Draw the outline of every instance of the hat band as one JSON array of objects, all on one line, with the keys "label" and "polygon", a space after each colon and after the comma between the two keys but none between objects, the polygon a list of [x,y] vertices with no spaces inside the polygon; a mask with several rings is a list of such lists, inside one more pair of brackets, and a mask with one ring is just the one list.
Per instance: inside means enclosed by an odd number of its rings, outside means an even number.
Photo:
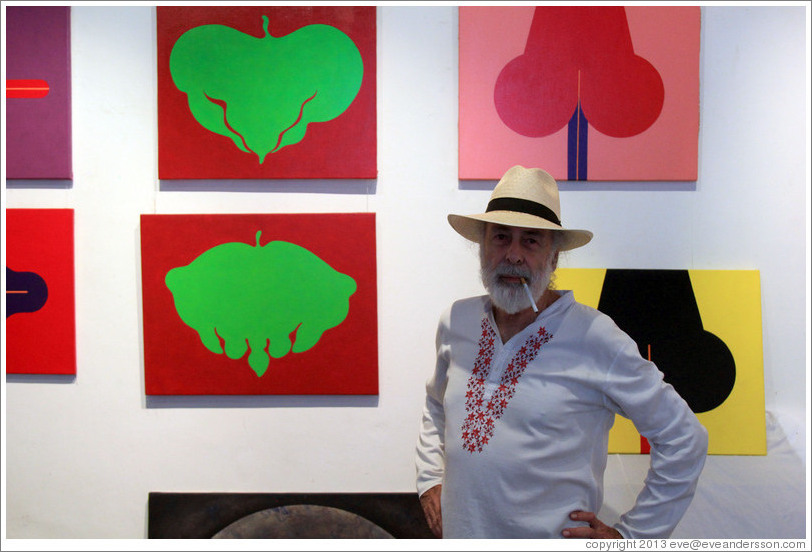
[{"label": "hat band", "polygon": [[517,198],[507,197],[492,199],[488,204],[486,212],[501,210],[520,212],[533,215],[542,218],[561,227],[561,222],[553,211],[547,207],[534,201]]}]

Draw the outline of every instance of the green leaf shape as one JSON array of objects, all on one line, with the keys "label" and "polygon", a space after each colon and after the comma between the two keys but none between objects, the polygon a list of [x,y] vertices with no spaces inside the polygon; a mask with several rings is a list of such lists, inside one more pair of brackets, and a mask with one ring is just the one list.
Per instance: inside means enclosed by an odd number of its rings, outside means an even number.
[{"label": "green leaf shape", "polygon": [[[188,265],[174,268],[166,273],[165,282],[173,296],[176,311],[184,323],[197,331],[203,345],[212,352],[234,359],[242,358],[249,350],[248,364],[260,378],[266,372],[271,358],[282,358],[290,352],[304,352],[316,345],[325,331],[341,324],[349,313],[349,297],[355,293],[357,285],[353,278],[337,271],[317,256],[299,245],[282,241],[272,241],[263,246],[259,245],[261,231],[256,234],[256,247],[238,241],[218,245],[204,252]],[[295,342],[290,341],[295,331]]]},{"label": "green leaf shape", "polygon": [[276,37],[269,35],[267,16],[263,16],[265,37],[257,38],[223,25],[214,24],[195,27],[184,33],[173,46],[169,62],[170,72],[177,88],[187,94],[189,109],[196,120],[209,131],[228,137],[242,151],[256,153],[261,165],[268,154],[299,142],[305,137],[308,124],[329,121],[344,113],[358,94],[363,78],[363,61],[356,45],[345,33],[334,27],[322,24],[307,25],[287,35]]}]

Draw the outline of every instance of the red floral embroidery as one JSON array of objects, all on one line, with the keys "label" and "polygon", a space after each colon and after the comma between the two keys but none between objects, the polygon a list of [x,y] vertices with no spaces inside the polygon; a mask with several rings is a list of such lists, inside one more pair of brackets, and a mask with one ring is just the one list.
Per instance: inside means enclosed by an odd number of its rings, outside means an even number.
[{"label": "red floral embroidery", "polygon": [[485,399],[484,387],[491,368],[497,336],[486,318],[483,318],[481,326],[482,332],[478,345],[479,351],[467,388],[465,405],[467,416],[462,427],[463,448],[470,452],[482,452],[483,448],[493,436],[495,421],[500,418],[515,392],[515,388],[527,365],[535,359],[542,345],[548,342],[552,336],[542,327],[534,334],[530,336],[508,365],[501,377],[499,386],[489,399]]}]

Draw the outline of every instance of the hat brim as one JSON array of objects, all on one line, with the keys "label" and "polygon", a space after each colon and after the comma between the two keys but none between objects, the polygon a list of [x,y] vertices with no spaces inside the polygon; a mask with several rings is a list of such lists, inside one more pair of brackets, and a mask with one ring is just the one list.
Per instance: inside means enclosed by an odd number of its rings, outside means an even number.
[{"label": "hat brim", "polygon": [[485,223],[499,224],[506,226],[550,230],[559,232],[564,236],[560,250],[564,251],[574,249],[587,244],[593,238],[593,233],[587,230],[571,229],[565,229],[545,219],[529,214],[511,211],[500,211],[496,210],[477,215],[462,215],[452,214],[448,215],[448,221],[454,230],[466,239],[480,244],[484,234]]}]

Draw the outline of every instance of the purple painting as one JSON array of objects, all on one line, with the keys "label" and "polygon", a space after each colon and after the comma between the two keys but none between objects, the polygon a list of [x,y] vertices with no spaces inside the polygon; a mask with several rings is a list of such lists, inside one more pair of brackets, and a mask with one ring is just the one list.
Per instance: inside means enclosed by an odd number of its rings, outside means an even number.
[{"label": "purple painting", "polygon": [[70,56],[70,6],[8,6],[6,10],[6,151],[7,179],[72,179]]}]

